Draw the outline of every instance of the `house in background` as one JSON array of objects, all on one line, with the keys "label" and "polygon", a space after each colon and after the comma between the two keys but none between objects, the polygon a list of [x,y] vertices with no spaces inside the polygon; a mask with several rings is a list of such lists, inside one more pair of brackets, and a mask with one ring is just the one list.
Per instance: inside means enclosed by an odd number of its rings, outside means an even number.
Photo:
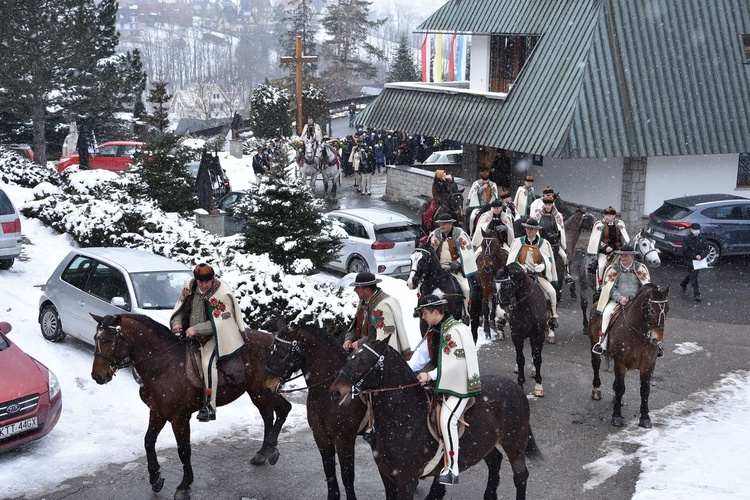
[{"label": "house in background", "polygon": [[600,210],[610,204],[618,208],[631,229],[643,226],[642,218],[659,206],[664,199],[691,194],[714,192],[741,194],[750,188],[750,163],[745,153],[750,152],[750,3],[744,0],[450,0],[416,28],[418,32],[471,35],[469,82],[442,83],[391,83],[357,118],[358,124],[456,140],[464,143],[464,177],[475,180],[479,166],[492,164],[497,153],[508,158],[501,174],[513,192],[527,173],[534,174],[539,192],[549,184],[567,200]]},{"label": "house in background", "polygon": [[229,97],[219,85],[210,83],[202,83],[200,84],[192,84],[186,89],[175,91],[170,102],[169,113],[170,122],[177,123],[183,119],[202,120],[206,128],[226,123],[232,119],[234,113],[238,108],[233,106]]}]

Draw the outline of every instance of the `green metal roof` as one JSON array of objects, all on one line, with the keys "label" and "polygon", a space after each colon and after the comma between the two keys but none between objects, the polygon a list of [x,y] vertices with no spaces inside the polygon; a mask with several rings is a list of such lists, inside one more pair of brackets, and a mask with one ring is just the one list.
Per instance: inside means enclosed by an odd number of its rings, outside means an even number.
[{"label": "green metal roof", "polygon": [[744,63],[742,34],[750,34],[750,3],[745,0],[540,0],[451,0],[417,28],[425,30],[462,31],[478,33],[540,33],[542,37],[505,100],[453,92],[421,91],[408,86],[387,86],[383,92],[356,120],[369,126],[407,131],[522,152],[566,158],[592,158],[736,153],[750,151],[750,65]]}]

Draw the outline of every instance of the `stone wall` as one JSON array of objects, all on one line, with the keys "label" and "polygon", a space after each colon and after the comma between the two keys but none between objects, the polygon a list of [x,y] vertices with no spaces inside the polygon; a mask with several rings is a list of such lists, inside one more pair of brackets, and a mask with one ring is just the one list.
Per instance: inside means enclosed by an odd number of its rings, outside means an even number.
[{"label": "stone wall", "polygon": [[624,159],[623,165],[622,188],[622,198],[621,217],[632,234],[647,224],[643,218],[646,188],[647,170],[647,157],[630,157]]},{"label": "stone wall", "polygon": [[[408,204],[414,208],[420,208],[424,202],[432,197],[432,184],[434,176],[434,172],[414,167],[404,166],[388,166],[387,170],[385,199],[389,201],[394,201]],[[459,189],[468,188],[471,183],[467,183],[464,179],[456,177],[455,180]]]}]

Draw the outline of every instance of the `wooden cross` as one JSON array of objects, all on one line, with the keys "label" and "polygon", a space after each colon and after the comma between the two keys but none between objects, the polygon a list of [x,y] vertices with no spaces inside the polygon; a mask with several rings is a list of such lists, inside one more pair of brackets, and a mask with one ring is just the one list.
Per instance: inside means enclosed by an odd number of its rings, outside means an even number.
[{"label": "wooden cross", "polygon": [[291,62],[296,63],[296,90],[297,112],[297,134],[301,134],[303,123],[302,90],[302,67],[303,63],[308,63],[317,62],[318,58],[317,56],[304,56],[302,53],[302,36],[296,36],[296,54],[294,57],[288,56],[284,56],[280,57],[280,62],[284,63]]}]

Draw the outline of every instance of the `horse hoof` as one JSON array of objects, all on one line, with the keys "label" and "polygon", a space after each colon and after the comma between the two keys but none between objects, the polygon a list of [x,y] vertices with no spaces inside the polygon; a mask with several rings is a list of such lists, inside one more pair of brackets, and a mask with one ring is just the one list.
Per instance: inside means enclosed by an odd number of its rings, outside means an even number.
[{"label": "horse hoof", "polygon": [[516,364],[514,368],[513,373],[517,374],[518,372],[519,374],[519,368],[517,364]]},{"label": "horse hoof", "polygon": [[594,389],[592,390],[591,399],[597,401],[601,400],[601,393],[600,389]]},{"label": "horse hoof", "polygon": [[157,493],[161,491],[163,487],[165,481],[163,477],[159,477],[153,484],[152,482],[152,491]]},{"label": "horse hoof", "polygon": [[503,332],[502,331],[498,331],[497,335],[497,339],[503,341],[505,340],[505,336]]},{"label": "horse hoof", "polygon": [[174,496],[174,500],[190,500],[191,495],[190,492],[190,488],[186,488],[188,489],[184,489],[180,490],[180,489],[176,490]]},{"label": "horse hoof", "polygon": [[534,367],[532,367],[531,372],[531,376],[534,377],[536,376],[536,368]]},{"label": "horse hoof", "polygon": [[533,395],[537,397],[544,397],[544,391],[543,387],[539,384],[536,384],[534,389],[533,391]]},{"label": "horse hoof", "polygon": [[641,418],[639,422],[639,426],[643,428],[649,429],[652,428],[652,424],[650,418]]},{"label": "horse hoof", "polygon": [[556,342],[556,338],[553,332],[547,337],[547,342],[550,344],[555,344]]},{"label": "horse hoof", "polygon": [[252,459],[250,461],[251,464],[257,466],[264,465],[268,459],[260,453],[256,453]]},{"label": "horse hoof", "polygon": [[275,448],[272,453],[268,459],[268,463],[271,465],[275,465],[278,461],[280,454],[279,455],[278,449]]},{"label": "horse hoof", "polygon": [[621,417],[613,417],[612,420],[612,425],[616,427],[623,427],[624,425],[624,419]]}]

